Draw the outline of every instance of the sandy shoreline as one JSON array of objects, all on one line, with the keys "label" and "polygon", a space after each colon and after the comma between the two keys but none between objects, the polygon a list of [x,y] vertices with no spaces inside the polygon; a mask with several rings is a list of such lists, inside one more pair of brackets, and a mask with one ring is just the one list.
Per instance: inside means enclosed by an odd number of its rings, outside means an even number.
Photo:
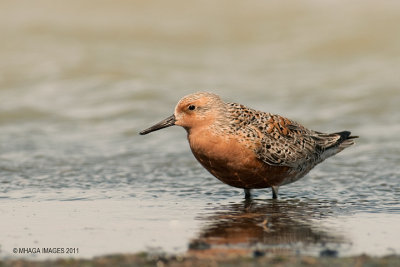
[{"label": "sandy shoreline", "polygon": [[255,254],[252,257],[240,256],[236,254],[225,255],[201,256],[185,255],[181,256],[171,255],[154,255],[143,252],[134,254],[118,254],[95,257],[91,259],[68,259],[46,260],[40,261],[20,259],[10,259],[0,261],[0,266],[27,266],[31,267],[58,266],[267,266],[360,266],[399,266],[400,260],[400,255],[389,255],[381,257],[372,257],[364,254],[350,257],[322,257],[300,256],[272,254],[262,255]]}]

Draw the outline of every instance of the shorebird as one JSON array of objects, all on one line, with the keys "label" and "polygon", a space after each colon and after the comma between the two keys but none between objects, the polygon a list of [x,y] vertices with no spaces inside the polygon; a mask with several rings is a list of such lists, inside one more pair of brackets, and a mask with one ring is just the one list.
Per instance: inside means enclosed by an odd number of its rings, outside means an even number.
[{"label": "shorebird", "polygon": [[192,153],[204,168],[221,181],[231,186],[244,189],[246,199],[251,197],[250,189],[272,188],[272,198],[277,199],[279,187],[296,181],[304,176],[319,163],[354,144],[354,138],[348,130],[329,134],[308,129],[294,121],[278,115],[255,110],[240,104],[224,102],[218,95],[206,92],[198,92],[184,97],[179,101],[175,108],[174,114],[140,133],[142,135],[174,125],[182,126],[187,132],[187,136]]}]

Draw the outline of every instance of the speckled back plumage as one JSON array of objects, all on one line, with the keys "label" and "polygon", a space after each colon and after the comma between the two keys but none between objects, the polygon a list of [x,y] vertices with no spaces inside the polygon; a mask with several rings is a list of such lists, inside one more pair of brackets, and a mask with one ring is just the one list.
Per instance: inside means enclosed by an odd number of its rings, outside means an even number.
[{"label": "speckled back plumage", "polygon": [[230,133],[242,136],[240,139],[244,144],[259,144],[252,148],[259,159],[267,164],[275,166],[286,166],[292,168],[292,171],[298,173],[295,177],[286,183],[292,182],[303,176],[316,165],[328,157],[333,155],[354,143],[348,131],[330,134],[327,134],[307,129],[298,123],[283,117],[279,115],[258,111],[236,103],[227,103],[230,123]]}]

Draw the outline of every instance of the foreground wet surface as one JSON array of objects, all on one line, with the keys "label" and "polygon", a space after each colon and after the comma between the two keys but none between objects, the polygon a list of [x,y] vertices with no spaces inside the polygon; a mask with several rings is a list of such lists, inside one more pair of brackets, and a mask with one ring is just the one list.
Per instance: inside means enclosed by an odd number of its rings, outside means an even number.
[{"label": "foreground wet surface", "polygon": [[[295,255],[330,256],[342,256],[355,255],[359,253],[368,253],[374,255],[382,255],[394,253],[398,253],[400,247],[395,240],[400,237],[396,229],[396,224],[400,222],[400,216],[383,214],[375,215],[358,214],[335,216],[336,204],[327,202],[311,201],[302,202],[294,200],[283,201],[267,200],[252,200],[241,203],[225,205],[219,208],[212,216],[198,218],[203,222],[199,237],[193,240],[189,246],[189,252],[196,255],[215,255],[234,253],[246,255],[284,254]],[[374,240],[373,244],[367,244],[368,240]]]},{"label": "foreground wet surface", "polygon": [[[400,214],[374,213],[358,213],[345,211],[339,203],[315,200],[279,200],[261,199],[245,200],[234,203],[227,201],[206,204],[193,201],[182,202],[177,199],[161,200],[110,200],[82,201],[81,200],[56,202],[52,201],[29,202],[23,201],[2,202],[0,209],[2,217],[0,227],[8,230],[1,233],[2,247],[1,255],[6,258],[20,257],[37,259],[67,257],[84,258],[108,254],[129,253],[140,251],[146,251],[157,254],[161,253],[184,254],[204,258],[234,255],[257,256],[276,254],[320,256],[350,256],[365,253],[377,256],[400,253],[398,226],[400,222]],[[61,248],[64,252],[52,253],[44,250],[49,249]]]}]

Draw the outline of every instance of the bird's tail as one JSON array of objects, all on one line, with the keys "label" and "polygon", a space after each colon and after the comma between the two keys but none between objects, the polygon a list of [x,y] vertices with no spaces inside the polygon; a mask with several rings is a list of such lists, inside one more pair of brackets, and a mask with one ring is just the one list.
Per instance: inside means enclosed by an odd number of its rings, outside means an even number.
[{"label": "bird's tail", "polygon": [[351,132],[349,131],[341,131],[343,132],[339,132],[330,134],[320,134],[318,137],[318,142],[320,147],[323,152],[321,155],[322,160],[323,160],[340,152],[344,149],[354,144],[354,139],[359,137],[357,136],[351,136]]},{"label": "bird's tail", "polygon": [[358,136],[351,136],[351,132],[349,131],[341,131],[343,132],[334,133],[334,135],[338,135],[341,137],[337,140],[336,145],[340,150],[339,152],[348,147],[354,144],[354,139],[359,138]]}]

